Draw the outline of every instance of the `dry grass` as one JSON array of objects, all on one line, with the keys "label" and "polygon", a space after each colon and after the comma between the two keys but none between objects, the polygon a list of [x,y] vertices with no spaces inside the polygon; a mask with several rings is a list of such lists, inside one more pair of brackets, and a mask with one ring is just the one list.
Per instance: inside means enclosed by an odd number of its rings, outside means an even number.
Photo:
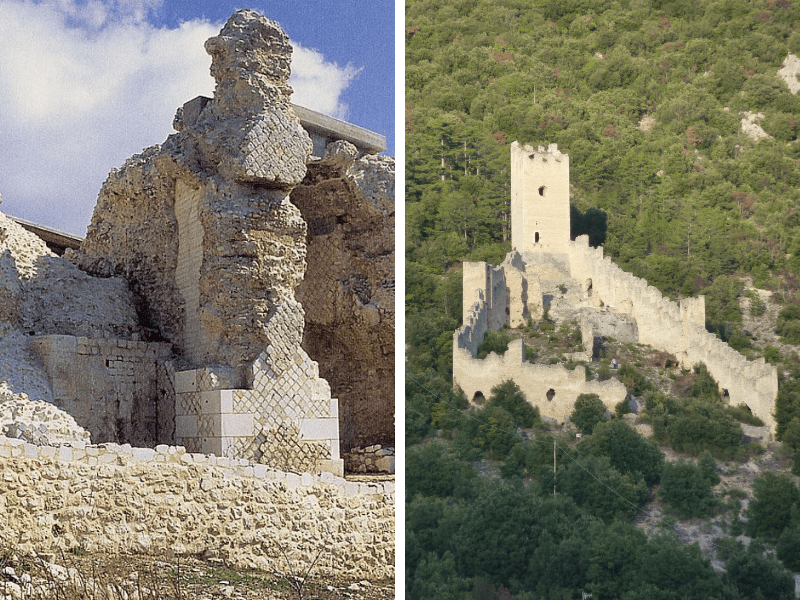
[{"label": "dry grass", "polygon": [[394,597],[394,581],[364,582],[329,581],[309,576],[312,567],[298,565],[288,568],[286,573],[267,573],[263,571],[231,568],[219,560],[202,560],[194,557],[164,558],[150,556],[100,553],[92,554],[76,551],[55,556],[44,554],[23,555],[14,551],[11,544],[0,545],[0,597],[28,600],[177,600],[224,598],[278,600],[355,599],[386,599]]}]

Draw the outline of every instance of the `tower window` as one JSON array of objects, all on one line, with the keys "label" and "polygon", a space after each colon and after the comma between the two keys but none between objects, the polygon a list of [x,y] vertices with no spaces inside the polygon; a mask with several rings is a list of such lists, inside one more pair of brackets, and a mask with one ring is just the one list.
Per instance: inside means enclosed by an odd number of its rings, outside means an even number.
[{"label": "tower window", "polygon": [[540,235],[539,232],[535,232],[534,237],[534,242],[537,243],[538,243],[540,239]]},{"label": "tower window", "polygon": [[545,186],[541,186],[538,188],[538,192],[540,196],[544,196],[545,190],[546,189]]}]

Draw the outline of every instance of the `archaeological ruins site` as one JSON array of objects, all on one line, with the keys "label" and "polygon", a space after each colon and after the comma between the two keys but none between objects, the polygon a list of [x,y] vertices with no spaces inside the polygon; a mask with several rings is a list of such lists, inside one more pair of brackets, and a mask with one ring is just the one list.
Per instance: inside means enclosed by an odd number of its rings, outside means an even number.
[{"label": "archaeological ruins site", "polygon": [[686,369],[703,362],[733,406],[744,403],[774,431],[773,409],[778,389],[777,369],[760,358],[751,362],[705,329],[705,297],[687,298],[676,304],[645,281],[623,271],[604,255],[602,247],[590,248],[587,235],[570,240],[569,158],[554,145],[535,148],[515,142],[511,146],[511,176],[512,250],[497,268],[483,262],[463,264],[463,326],[455,332],[453,344],[453,380],[473,400],[479,393],[488,397],[491,388],[509,379],[517,383],[531,405],[539,407],[541,415],[563,421],[572,412],[575,400],[581,393],[596,393],[610,410],[626,397],[626,387],[616,379],[585,381],[583,369],[568,370],[563,364],[536,364],[526,361],[523,340],[514,340],[502,357],[492,352],[483,360],[477,358],[478,349],[488,330],[521,326],[528,318],[541,319],[545,309],[556,322],[577,320],[582,335],[583,351],[571,354],[568,358],[591,361],[595,337],[610,336],[619,341],[644,344],[672,354]]},{"label": "archaeological ruins site", "polygon": [[320,572],[360,578],[392,577],[394,572],[394,481],[390,476],[357,482],[343,479],[344,472],[394,472],[394,159],[378,154],[386,148],[383,136],[291,104],[289,80],[292,48],[281,26],[250,10],[241,10],[206,45],[216,86],[213,98],[197,97],[176,110],[174,134],[113,170],[102,188],[84,241],[47,239],[59,254],[13,219],[0,214],[0,478],[0,540],[39,550],[75,548],[216,555],[240,565],[272,569],[288,555],[299,564],[310,564],[324,546],[315,568]]}]

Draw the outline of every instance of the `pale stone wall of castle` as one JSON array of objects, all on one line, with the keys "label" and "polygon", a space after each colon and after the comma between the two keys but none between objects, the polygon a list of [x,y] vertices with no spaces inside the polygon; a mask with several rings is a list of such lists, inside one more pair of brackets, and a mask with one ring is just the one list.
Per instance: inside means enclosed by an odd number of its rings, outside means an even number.
[{"label": "pale stone wall of castle", "polygon": [[616,404],[623,400],[627,393],[624,385],[615,379],[600,382],[595,380],[587,382],[583,368],[568,370],[561,364],[553,365],[535,364],[524,361],[524,340],[518,339],[509,343],[509,348],[503,356],[492,353],[482,360],[475,359],[466,348],[454,348],[454,381],[471,400],[479,390],[488,399],[492,388],[511,379],[518,385],[530,404],[540,409],[540,415],[562,421],[573,411],[575,401],[580,394],[589,393],[597,394],[609,410],[613,411]]},{"label": "pale stone wall of castle", "polygon": [[603,248],[590,248],[587,236],[581,236],[570,244],[570,265],[572,277],[580,281],[591,279],[593,294],[614,311],[629,314],[635,318],[638,328],[639,342],[672,353],[687,369],[700,362],[705,364],[722,389],[728,390],[731,405],[745,404],[774,431],[775,423],[772,413],[778,390],[777,368],[765,363],[763,358],[750,361],[705,329],[705,302],[703,297],[684,299],[679,304],[664,297],[658,289],[648,285],[646,281],[622,270],[609,257],[603,258]]},{"label": "pale stone wall of castle", "polygon": [[543,251],[550,253],[567,253],[570,236],[569,177],[569,157],[559,151],[556,144],[550,144],[546,150],[542,145],[536,149],[528,145],[522,146],[516,141],[511,144],[511,215],[512,248],[518,252]]},{"label": "pale stone wall of castle", "polygon": [[283,572],[287,568],[283,551],[304,571],[322,549],[313,574],[372,580],[394,576],[394,513],[395,489],[393,480],[365,483],[351,482],[328,473],[320,475],[287,473],[249,462],[186,452],[182,447],[159,446],[153,449],[114,445],[75,447],[35,446],[18,439],[0,438],[0,542],[18,545],[21,549],[48,552],[80,547],[88,551],[194,554],[210,553],[236,566]]}]

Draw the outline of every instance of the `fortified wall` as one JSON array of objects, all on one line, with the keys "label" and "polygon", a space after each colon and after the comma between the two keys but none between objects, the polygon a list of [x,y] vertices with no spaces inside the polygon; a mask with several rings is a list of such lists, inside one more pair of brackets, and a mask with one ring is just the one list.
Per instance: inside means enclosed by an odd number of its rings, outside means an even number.
[{"label": "fortified wall", "polygon": [[531,404],[539,407],[542,415],[563,420],[571,411],[579,393],[597,393],[609,409],[626,397],[625,387],[616,380],[585,382],[582,370],[569,371],[562,365],[536,365],[526,361],[522,339],[512,343],[502,358],[493,353],[483,360],[475,358],[486,331],[522,325],[529,318],[541,318],[545,306],[552,318],[579,320],[586,359],[590,359],[594,336],[610,335],[622,341],[642,343],[675,355],[685,369],[703,361],[733,404],[744,403],[774,431],[775,423],[772,414],[778,389],[777,370],[762,359],[750,361],[706,330],[704,297],[684,299],[679,303],[669,300],[647,282],[621,270],[600,248],[590,248],[587,235],[569,241],[568,157],[560,153],[554,144],[536,149],[514,142],[511,147],[512,181],[512,251],[496,269],[485,263],[464,263],[464,325],[454,334],[453,367],[454,384],[460,386],[470,399],[509,379],[515,380]]}]

